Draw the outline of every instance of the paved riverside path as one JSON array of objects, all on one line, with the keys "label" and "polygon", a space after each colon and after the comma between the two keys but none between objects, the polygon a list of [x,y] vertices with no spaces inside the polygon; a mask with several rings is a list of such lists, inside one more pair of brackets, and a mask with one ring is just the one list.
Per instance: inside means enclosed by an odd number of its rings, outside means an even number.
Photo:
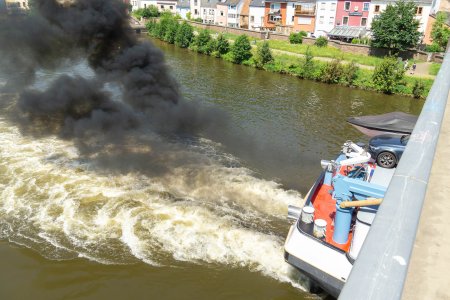
[{"label": "paved riverside path", "polygon": [[415,242],[411,258],[406,281],[403,291],[402,299],[407,300],[431,299],[435,300],[446,299],[450,299],[450,160],[450,94],[449,94],[441,130],[433,163],[430,176]]}]

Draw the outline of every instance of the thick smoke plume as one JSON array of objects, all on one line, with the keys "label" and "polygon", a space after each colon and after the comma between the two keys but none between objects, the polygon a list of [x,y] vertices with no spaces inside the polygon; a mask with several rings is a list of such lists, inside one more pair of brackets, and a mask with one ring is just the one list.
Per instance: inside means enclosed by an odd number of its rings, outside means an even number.
[{"label": "thick smoke plume", "polygon": [[[65,2],[50,0],[34,0],[32,12],[25,16],[10,16],[0,20],[0,72],[7,74],[9,79],[5,88],[20,94],[14,112],[14,121],[18,122],[23,133],[39,136],[54,135],[73,140],[83,154],[93,156],[107,165],[116,165],[120,168],[137,168],[159,172],[165,170],[168,159],[165,154],[168,150],[184,153],[182,149],[173,149],[175,143],[158,143],[159,136],[190,136],[213,135],[226,126],[226,118],[223,113],[211,108],[206,109],[193,102],[184,101],[174,80],[168,72],[162,52],[148,42],[138,41],[130,28],[125,6],[120,0],[80,0]],[[96,75],[92,78],[86,78],[64,75],[57,79],[44,91],[30,88],[38,69],[55,70],[62,65],[77,63],[80,59],[88,62]],[[104,87],[108,84],[120,87],[120,100],[115,99]],[[171,155],[175,164],[182,163],[178,155]],[[193,157],[182,156],[191,161]]]}]

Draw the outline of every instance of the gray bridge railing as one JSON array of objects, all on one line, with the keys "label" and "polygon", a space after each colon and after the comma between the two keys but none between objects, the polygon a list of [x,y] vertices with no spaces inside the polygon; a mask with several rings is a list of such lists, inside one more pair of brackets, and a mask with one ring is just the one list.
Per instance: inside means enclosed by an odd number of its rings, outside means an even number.
[{"label": "gray bridge railing", "polygon": [[431,89],[401,160],[391,182],[364,244],[347,281],[340,295],[339,300],[369,299],[380,300],[397,299],[401,298],[415,239],[435,152],[450,89],[450,47],[448,47],[443,63]]}]

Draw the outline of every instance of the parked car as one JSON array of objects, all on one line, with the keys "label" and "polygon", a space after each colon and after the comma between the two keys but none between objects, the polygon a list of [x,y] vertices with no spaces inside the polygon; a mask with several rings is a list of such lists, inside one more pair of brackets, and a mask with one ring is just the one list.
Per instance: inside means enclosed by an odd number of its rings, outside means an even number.
[{"label": "parked car", "polygon": [[391,168],[395,167],[398,163],[404,151],[409,139],[410,135],[401,135],[386,134],[382,135],[376,136],[370,139],[368,149],[372,157],[372,158],[376,160],[378,166],[386,168]]}]

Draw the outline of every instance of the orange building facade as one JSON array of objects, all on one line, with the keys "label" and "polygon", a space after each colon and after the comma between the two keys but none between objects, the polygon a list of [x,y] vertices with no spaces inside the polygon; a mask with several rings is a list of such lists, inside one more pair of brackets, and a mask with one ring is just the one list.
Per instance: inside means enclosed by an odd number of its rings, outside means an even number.
[{"label": "orange building facade", "polygon": [[293,29],[294,27],[294,32],[304,31],[312,33],[315,31],[315,25],[316,17],[315,19],[316,11],[316,1],[312,2],[303,2],[295,5],[294,20]]},{"label": "orange building facade", "polygon": [[273,2],[265,2],[264,26],[268,29],[275,29],[277,25],[278,26],[286,26],[286,23],[287,3]]}]

